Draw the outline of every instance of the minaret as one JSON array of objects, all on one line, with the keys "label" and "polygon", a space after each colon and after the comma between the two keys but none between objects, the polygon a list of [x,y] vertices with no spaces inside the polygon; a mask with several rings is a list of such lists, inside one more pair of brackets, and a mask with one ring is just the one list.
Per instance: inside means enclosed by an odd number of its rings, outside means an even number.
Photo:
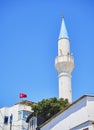
[{"label": "minaret", "polygon": [[61,98],[68,99],[69,103],[72,103],[72,96],[71,81],[71,74],[73,70],[74,66],[74,59],[70,52],[70,43],[67,31],[64,20],[64,16],[63,15],[62,21],[60,33],[58,41],[58,55],[55,59],[55,67],[58,73],[59,85],[59,98]]}]

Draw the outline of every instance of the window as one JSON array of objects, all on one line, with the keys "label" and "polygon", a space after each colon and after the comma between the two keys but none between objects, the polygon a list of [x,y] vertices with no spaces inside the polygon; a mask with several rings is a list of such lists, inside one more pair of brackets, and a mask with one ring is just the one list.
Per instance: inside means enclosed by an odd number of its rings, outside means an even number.
[{"label": "window", "polygon": [[11,113],[10,120],[10,124],[12,124],[13,116]]},{"label": "window", "polygon": [[27,118],[31,113],[32,112],[24,111],[23,112],[23,119],[26,120]]},{"label": "window", "polygon": [[90,130],[88,128],[84,128],[86,129],[82,129],[85,130]]},{"label": "window", "polygon": [[8,116],[5,116],[4,119],[4,124],[8,124]]},{"label": "window", "polygon": [[36,117],[32,117],[30,121],[30,128],[33,129],[37,128],[37,118]]},{"label": "window", "polygon": [[22,118],[22,111],[18,111],[18,120],[21,120]]},{"label": "window", "polygon": [[26,120],[27,118],[31,113],[32,112],[24,111],[19,111],[18,114],[18,120],[23,120],[21,119]]}]

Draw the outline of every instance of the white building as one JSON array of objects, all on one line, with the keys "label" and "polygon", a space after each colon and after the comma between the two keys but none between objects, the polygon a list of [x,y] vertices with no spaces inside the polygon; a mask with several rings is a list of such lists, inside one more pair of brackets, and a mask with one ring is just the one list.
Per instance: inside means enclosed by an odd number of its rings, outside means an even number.
[{"label": "white building", "polygon": [[61,111],[55,115],[47,121],[43,123],[42,124],[43,119],[42,121],[40,118],[38,122],[38,118],[33,116],[33,112],[31,109],[31,107],[24,104],[17,104],[12,107],[8,108],[4,108],[0,109],[0,130],[94,130],[94,96],[89,95],[85,95],[79,98],[79,99],[72,103],[72,98],[71,79],[71,74],[73,70],[74,66],[74,59],[70,52],[70,44],[69,39],[66,28],[64,20],[64,18],[63,16],[60,34],[58,44],[58,55],[55,60],[55,65],[57,72],[58,70],[59,84],[59,98],[61,98],[61,97],[65,99],[67,98],[71,104],[65,110]]},{"label": "white building", "polygon": [[31,114],[33,112],[31,108],[32,102],[24,101],[19,103],[18,103],[11,107],[4,107],[0,109],[0,130],[28,130],[28,123],[27,125],[26,120],[30,113]]},{"label": "white building", "polygon": [[37,120],[36,118],[32,116],[28,118],[29,126],[29,130],[94,130],[94,96],[86,95],[83,96],[76,101],[72,103],[72,96],[71,79],[71,74],[73,70],[74,66],[74,59],[70,52],[70,44],[68,35],[65,24],[64,20],[64,16],[62,20],[62,21],[60,34],[58,42],[58,55],[55,60],[55,66],[58,73],[59,83],[59,98],[61,98],[61,97],[65,99],[67,98],[71,104],[71,105],[67,107],[64,111],[61,111],[57,114],[52,117],[52,118],[45,122],[40,125],[35,126],[32,121],[34,118],[37,124]]},{"label": "white building", "polygon": [[94,96],[86,95],[83,96],[69,106],[66,110],[62,111],[43,124],[37,128],[39,129],[37,130],[94,130]]}]

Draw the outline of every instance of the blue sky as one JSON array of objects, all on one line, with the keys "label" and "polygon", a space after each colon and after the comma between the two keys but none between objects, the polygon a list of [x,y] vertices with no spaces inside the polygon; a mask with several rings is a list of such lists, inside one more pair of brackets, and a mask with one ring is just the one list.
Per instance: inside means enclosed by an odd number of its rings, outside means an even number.
[{"label": "blue sky", "polygon": [[72,83],[73,101],[85,94],[90,94],[94,95],[94,0],[54,0],[56,1],[48,0],[7,0],[1,0],[0,3],[0,107],[6,106],[10,106],[20,101],[19,96],[19,92],[23,92],[27,94],[27,100],[37,102],[44,98],[58,97],[58,76],[54,66],[54,61],[57,54],[58,40],[62,18],[62,12],[65,17],[65,21],[69,37],[70,37],[71,52],[73,53],[75,60],[75,66],[74,70],[72,74]]}]

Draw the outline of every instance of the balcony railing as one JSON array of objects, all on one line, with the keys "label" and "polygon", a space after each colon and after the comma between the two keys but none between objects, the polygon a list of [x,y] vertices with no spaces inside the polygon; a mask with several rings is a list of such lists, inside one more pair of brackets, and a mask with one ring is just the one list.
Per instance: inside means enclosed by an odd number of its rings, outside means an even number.
[{"label": "balcony railing", "polygon": [[73,55],[69,55],[71,54],[67,55],[61,55],[56,57],[55,60],[55,64],[59,63],[60,62],[69,62],[74,64],[74,59]]}]

